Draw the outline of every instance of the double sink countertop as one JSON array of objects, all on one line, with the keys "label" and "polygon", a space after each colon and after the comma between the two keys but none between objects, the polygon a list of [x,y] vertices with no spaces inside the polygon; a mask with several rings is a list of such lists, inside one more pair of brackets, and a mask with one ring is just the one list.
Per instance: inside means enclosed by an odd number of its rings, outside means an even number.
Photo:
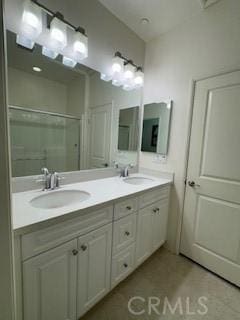
[{"label": "double sink countertop", "polygon": [[[37,190],[13,193],[12,198],[12,210],[13,214],[12,217],[13,229],[18,233],[23,233],[27,232],[27,228],[37,224],[58,218],[76,212],[80,213],[84,209],[92,208],[100,205],[107,204],[119,199],[143,192],[144,191],[172,183],[172,179],[158,178],[143,174],[133,174],[129,177],[132,177],[151,179],[143,184],[136,185],[124,182],[124,178],[120,178],[118,175],[110,178],[100,179],[65,185],[64,185],[57,189],[52,191],[47,191]],[[77,190],[89,193],[90,195],[88,198],[82,201],[73,201],[75,202],[63,206],[50,208],[37,208],[31,205],[31,201],[35,198],[47,194],[56,193],[60,191],[69,190]]]}]

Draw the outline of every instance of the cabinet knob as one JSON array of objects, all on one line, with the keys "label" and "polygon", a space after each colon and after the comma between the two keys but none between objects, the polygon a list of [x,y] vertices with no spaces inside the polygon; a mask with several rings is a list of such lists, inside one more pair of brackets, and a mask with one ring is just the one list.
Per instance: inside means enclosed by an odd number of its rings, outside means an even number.
[{"label": "cabinet knob", "polygon": [[127,265],[129,264],[125,263],[122,265],[126,268],[129,266]]},{"label": "cabinet knob", "polygon": [[127,210],[131,210],[133,208],[131,206],[127,206],[126,208]]},{"label": "cabinet knob", "polygon": [[82,245],[81,246],[82,251],[85,251],[87,248],[88,247],[84,244]]},{"label": "cabinet knob", "polygon": [[72,253],[75,257],[78,253],[78,250],[74,249],[73,248]]},{"label": "cabinet knob", "polygon": [[130,235],[130,232],[129,231],[125,231],[125,235],[128,236]]},{"label": "cabinet knob", "polygon": [[160,209],[158,208],[154,208],[153,211],[155,213],[159,212]]}]

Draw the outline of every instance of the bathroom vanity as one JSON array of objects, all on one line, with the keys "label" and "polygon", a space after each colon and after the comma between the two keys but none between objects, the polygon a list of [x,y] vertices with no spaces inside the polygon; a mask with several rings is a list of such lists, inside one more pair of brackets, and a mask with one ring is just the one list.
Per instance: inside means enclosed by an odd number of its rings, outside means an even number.
[{"label": "bathroom vanity", "polygon": [[[165,179],[155,178],[140,174],[136,174],[126,178],[115,177],[66,185],[56,191],[34,191],[22,192],[13,194],[13,221],[15,232],[15,253],[17,305],[18,320],[56,319],[71,320],[78,319],[149,257],[156,250],[165,243],[168,215],[168,208],[171,179]],[[52,200],[44,200],[45,208],[40,208],[41,202],[34,203],[33,199],[39,199],[39,196],[52,194],[53,198],[58,197],[58,193],[62,192],[61,199],[65,198],[65,192],[80,191],[90,195],[81,201],[70,202],[64,206],[64,200],[59,207],[54,206]],[[46,208],[46,203],[49,203],[50,208]]]}]

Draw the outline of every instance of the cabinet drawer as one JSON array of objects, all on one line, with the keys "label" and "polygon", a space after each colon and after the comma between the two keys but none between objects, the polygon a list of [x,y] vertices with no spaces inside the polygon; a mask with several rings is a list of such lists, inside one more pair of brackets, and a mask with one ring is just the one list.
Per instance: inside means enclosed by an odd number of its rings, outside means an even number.
[{"label": "cabinet drawer", "polygon": [[161,187],[153,191],[148,191],[141,196],[141,198],[139,198],[139,207],[140,209],[145,207],[149,205],[162,199],[168,198],[169,197],[170,187],[168,184],[167,186]]},{"label": "cabinet drawer", "polygon": [[136,213],[135,213],[114,222],[113,229],[113,254],[115,254],[127,247],[132,243],[135,241],[136,235],[136,223],[137,217]]},{"label": "cabinet drawer", "polygon": [[137,211],[138,207],[138,199],[136,198],[130,198],[116,203],[114,209],[114,220],[117,220],[134,212]]},{"label": "cabinet drawer", "polygon": [[106,224],[112,221],[113,213],[113,207],[109,206],[92,212],[85,213],[78,217],[68,221],[31,233],[27,234],[22,237],[22,256],[23,260],[55,247],[77,236],[85,234]]},{"label": "cabinet drawer", "polygon": [[134,243],[126,249],[121,252],[113,257],[112,262],[112,271],[111,284],[111,288],[115,287],[117,284],[123,280],[134,270],[135,266],[134,260],[135,248],[135,243]]}]

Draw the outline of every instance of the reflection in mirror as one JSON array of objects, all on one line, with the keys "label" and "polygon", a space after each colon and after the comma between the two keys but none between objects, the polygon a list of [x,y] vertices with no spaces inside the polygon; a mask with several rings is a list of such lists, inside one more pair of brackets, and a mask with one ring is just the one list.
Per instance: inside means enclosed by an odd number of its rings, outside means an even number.
[{"label": "reflection in mirror", "polygon": [[137,151],[138,147],[138,131],[139,111],[139,107],[132,107],[134,108],[121,109],[119,113],[119,119],[118,140],[118,148],[119,150],[132,151]]},{"label": "reflection in mirror", "polygon": [[142,134],[142,144],[141,149],[142,151],[160,153],[158,154],[166,155],[168,150],[168,145],[170,125],[171,114],[172,104],[171,102],[161,102],[159,103],[155,103],[144,105],[143,129]]},{"label": "reflection in mirror", "polygon": [[34,51],[29,51],[16,46],[16,35],[8,31],[7,35],[8,67],[8,95],[10,119],[10,127],[13,177],[22,176],[39,175],[43,166],[52,171],[64,172],[113,166],[114,161],[121,163],[130,163],[137,164],[137,152],[133,142],[124,153],[118,149],[118,131],[119,111],[122,107],[139,106],[141,99],[141,90],[127,91],[101,80],[99,72],[83,65],[77,65],[74,69],[68,68],[61,63],[61,56],[55,60],[49,59],[42,55],[40,46],[36,45]]}]

